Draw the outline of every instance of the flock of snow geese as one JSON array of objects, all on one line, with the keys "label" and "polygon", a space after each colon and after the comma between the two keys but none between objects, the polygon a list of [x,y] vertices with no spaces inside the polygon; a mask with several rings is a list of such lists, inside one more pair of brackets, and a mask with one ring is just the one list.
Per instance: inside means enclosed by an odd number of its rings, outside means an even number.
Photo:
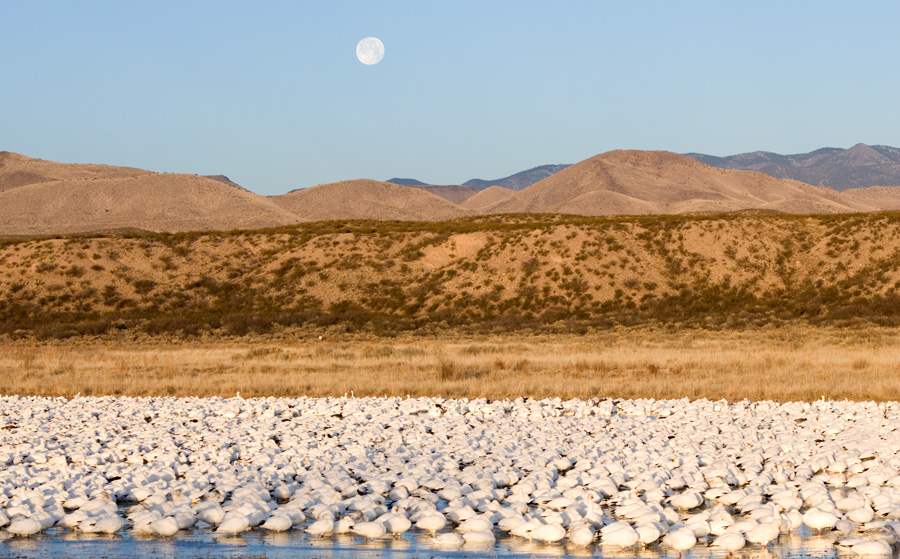
[{"label": "flock of snow geese", "polygon": [[458,400],[438,398],[357,398],[241,399],[76,397],[72,398],[0,397],[0,525],[8,538],[26,538],[49,529],[166,538],[190,529],[237,535],[248,530],[293,531],[315,539],[350,533],[364,540],[399,537],[408,532],[439,547],[494,546],[495,538],[508,536],[575,547],[608,546],[618,552],[652,546],[674,556],[701,546],[722,554],[766,547],[790,531],[826,535],[828,543],[864,556],[892,556],[900,525],[900,403],[825,401],[798,403],[661,400]]}]

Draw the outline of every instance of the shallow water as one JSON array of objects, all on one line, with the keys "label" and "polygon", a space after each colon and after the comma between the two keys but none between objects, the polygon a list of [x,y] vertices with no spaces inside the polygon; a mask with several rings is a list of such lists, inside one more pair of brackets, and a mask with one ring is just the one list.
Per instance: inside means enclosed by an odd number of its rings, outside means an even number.
[{"label": "shallow water", "polygon": [[[581,550],[564,544],[543,544],[499,533],[497,543],[489,546],[465,545],[452,548],[434,547],[428,534],[410,531],[402,538],[389,538],[366,542],[357,536],[347,535],[324,538],[313,538],[297,529],[282,533],[249,532],[238,536],[218,536],[206,529],[192,529],[166,539],[131,537],[127,532],[111,536],[80,534],[64,529],[54,529],[30,538],[9,538],[0,543],[0,557],[31,559],[65,557],[80,559],[102,558],[143,559],[183,558],[190,559],[222,558],[227,559],[285,558],[320,559],[356,559],[499,558],[584,557],[660,559],[677,558],[678,554],[655,544],[643,550],[637,547],[625,551],[595,543]],[[828,558],[853,555],[834,546],[837,536],[829,534],[818,535],[803,528],[799,533],[783,535],[766,550],[751,544],[735,554],[737,558],[751,559],[797,558],[801,557]],[[707,542],[702,542],[683,555],[684,559],[725,558],[728,553],[707,547]]]}]

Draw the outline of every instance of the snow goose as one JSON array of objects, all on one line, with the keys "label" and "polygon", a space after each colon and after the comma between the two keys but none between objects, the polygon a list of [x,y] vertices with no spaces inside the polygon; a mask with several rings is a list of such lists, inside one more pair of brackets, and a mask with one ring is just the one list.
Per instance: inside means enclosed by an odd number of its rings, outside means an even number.
[{"label": "snow goose", "polygon": [[434,513],[428,514],[417,520],[415,526],[419,529],[428,532],[433,536],[437,532],[444,528],[447,524],[447,521],[443,514],[436,511]]},{"label": "snow goose", "polygon": [[661,542],[663,546],[667,547],[679,552],[679,557],[681,557],[682,553],[692,548],[697,542],[697,538],[693,530],[688,527],[683,527],[666,534],[663,538]]},{"label": "snow goose", "polygon": [[383,537],[386,533],[385,525],[380,522],[370,521],[356,523],[350,532],[363,537],[367,541],[371,539],[377,539]]},{"label": "snow goose", "polygon": [[326,519],[317,520],[311,523],[306,529],[306,533],[316,537],[324,537],[332,534],[335,529],[335,522],[329,518],[324,518]]},{"label": "snow goose", "polygon": [[593,527],[586,524],[580,523],[569,527],[566,537],[571,544],[577,548],[583,548],[590,544],[595,539],[595,532]]},{"label": "snow goose", "polygon": [[261,528],[275,532],[282,532],[290,529],[294,525],[291,517],[286,514],[275,512],[265,522],[261,524]]},{"label": "snow goose", "polygon": [[180,530],[174,517],[168,516],[166,517],[160,518],[149,523],[149,531],[157,535],[164,537],[170,537],[175,535]]},{"label": "snow goose", "polygon": [[729,555],[733,555],[734,551],[739,550],[744,547],[746,541],[742,533],[736,532],[721,534],[709,546],[729,551]]},{"label": "snow goose", "polygon": [[817,530],[817,532],[820,536],[823,529],[832,529],[839,518],[832,513],[823,511],[817,508],[812,508],[805,513],[803,517],[804,524],[813,529]]},{"label": "snow goose", "polygon": [[477,544],[481,545],[492,544],[495,542],[495,537],[492,531],[470,531],[462,534],[462,538],[466,544]]},{"label": "snow goose", "polygon": [[625,524],[613,530],[604,532],[604,530],[601,530],[601,536],[600,540],[602,544],[616,546],[623,550],[630,547],[638,542],[639,536],[637,531],[629,525]]},{"label": "snow goose", "polygon": [[531,531],[530,536],[529,534],[530,539],[541,541],[545,543],[550,543],[562,540],[566,535],[566,531],[562,525],[554,523],[542,525]]},{"label": "snow goose", "polygon": [[18,517],[11,521],[9,525],[6,528],[8,533],[15,535],[27,537],[39,533],[42,529],[41,523],[37,520],[27,517]]}]

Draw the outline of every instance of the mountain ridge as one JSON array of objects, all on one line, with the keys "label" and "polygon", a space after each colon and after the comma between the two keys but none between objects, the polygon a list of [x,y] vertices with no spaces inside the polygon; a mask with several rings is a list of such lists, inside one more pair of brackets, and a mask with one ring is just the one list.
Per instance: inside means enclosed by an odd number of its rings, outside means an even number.
[{"label": "mountain ridge", "polygon": [[[460,184],[476,191],[482,191],[492,186],[500,186],[509,190],[519,191],[571,165],[572,164],[549,164],[535,167],[498,179],[488,180],[474,178]],[[394,184],[423,187],[432,186],[440,186],[410,178],[393,178],[386,181]]]},{"label": "mountain ridge", "polygon": [[839,191],[855,188],[877,186],[900,186],[900,149],[884,145],[870,145],[859,143],[847,149],[828,147],[820,148],[807,153],[785,155],[766,151],[750,152],[721,157],[697,153],[683,154],[712,166],[725,169],[760,171],[775,177],[795,180],[817,186],[826,186]]},{"label": "mountain ridge", "polygon": [[[797,214],[825,214],[900,210],[900,196],[892,187],[865,187],[839,191],[753,171],[716,168],[689,156],[663,151],[613,150],[560,169],[547,166],[533,168],[547,177],[518,191],[495,185],[480,191],[465,185],[407,186],[365,179],[336,182],[295,190],[279,196],[259,196],[221,175],[206,176],[152,172],[139,169],[91,164],[62,164],[0,151],[0,235],[37,235],[130,230],[181,232],[204,230],[259,229],[311,221],[361,219],[413,221],[443,221],[470,216],[517,213],[560,213],[586,216],[707,213],[769,211]],[[882,164],[894,148],[873,149],[858,145],[851,157],[858,161]],[[837,153],[835,148],[824,148],[814,157],[827,158]],[[751,154],[746,157],[772,159],[771,154]]]}]

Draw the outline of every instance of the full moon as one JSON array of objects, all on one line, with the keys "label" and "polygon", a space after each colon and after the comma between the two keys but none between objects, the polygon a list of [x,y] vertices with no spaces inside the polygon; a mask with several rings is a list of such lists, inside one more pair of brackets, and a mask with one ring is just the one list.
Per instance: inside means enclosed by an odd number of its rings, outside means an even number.
[{"label": "full moon", "polygon": [[356,47],[356,53],[357,57],[363,64],[372,65],[379,63],[382,59],[384,55],[384,45],[378,38],[372,37],[368,37],[361,40]]}]

